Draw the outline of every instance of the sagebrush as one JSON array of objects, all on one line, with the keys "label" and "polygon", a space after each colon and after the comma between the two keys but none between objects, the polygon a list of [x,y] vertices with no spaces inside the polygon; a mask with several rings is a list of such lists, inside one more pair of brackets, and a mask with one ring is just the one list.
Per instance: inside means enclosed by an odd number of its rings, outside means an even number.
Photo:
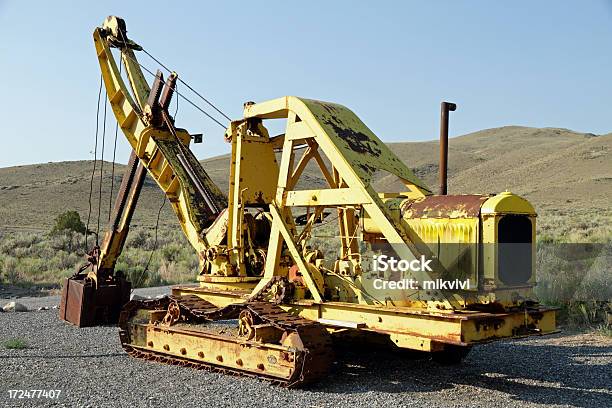
[{"label": "sagebrush", "polygon": [[[0,233],[0,282],[23,286],[35,285],[40,286],[59,287],[64,278],[73,275],[77,268],[86,262],[85,235],[70,231],[60,233],[48,234],[26,233]],[[116,269],[123,271],[135,287],[155,286],[195,281],[198,262],[196,254],[181,233],[174,230],[158,229],[156,241],[154,230],[144,229],[136,229],[131,231],[123,251],[117,263]],[[96,238],[89,236],[88,248],[92,246]]]}]

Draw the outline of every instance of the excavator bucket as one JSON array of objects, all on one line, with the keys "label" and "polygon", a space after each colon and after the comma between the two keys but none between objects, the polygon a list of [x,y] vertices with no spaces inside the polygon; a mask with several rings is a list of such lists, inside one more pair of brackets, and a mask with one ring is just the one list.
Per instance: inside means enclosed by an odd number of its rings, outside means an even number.
[{"label": "excavator bucket", "polygon": [[115,278],[113,283],[100,285],[96,288],[94,282],[88,279],[75,277],[65,279],[63,286],[59,314],[61,319],[80,327],[94,326],[104,324],[117,324],[121,307],[129,301],[131,286],[130,282],[122,278]]},{"label": "excavator bucket", "polygon": [[[84,266],[73,276],[64,280],[60,308],[60,318],[80,327],[104,324],[116,324],[122,307],[129,301],[131,289],[131,283],[125,279],[122,273],[115,271],[117,257],[124,245],[129,229],[129,225],[137,203],[146,173],[145,169],[134,152],[132,152],[113,209],[108,229],[101,247],[95,246],[88,256],[88,263]],[[83,272],[88,268],[92,269],[87,275]]]}]

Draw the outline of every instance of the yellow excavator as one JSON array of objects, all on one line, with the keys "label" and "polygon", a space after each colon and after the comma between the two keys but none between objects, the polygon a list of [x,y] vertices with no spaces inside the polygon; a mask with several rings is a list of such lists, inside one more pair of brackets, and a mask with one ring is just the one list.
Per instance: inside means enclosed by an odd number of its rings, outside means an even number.
[{"label": "yellow excavator", "polygon": [[[555,310],[539,304],[534,298],[536,212],[528,201],[512,193],[457,195],[446,195],[448,115],[456,106],[442,102],[440,194],[434,194],[352,111],[339,104],[289,96],[258,103],[245,102],[243,118],[230,121],[223,138],[231,145],[228,196],[216,186],[188,146],[194,137],[176,125],[168,109],[178,78],[173,71],[165,81],[159,70],[150,87],[135,54],[144,48],[128,38],[125,21],[112,15],[92,34],[109,102],[118,124],[133,150],[104,241],[89,254],[89,264],[64,283],[59,317],[79,326],[118,322],[122,346],[132,357],[261,378],[286,386],[299,386],[323,378],[334,360],[333,344],[351,341],[385,343],[395,348],[428,351],[440,363],[460,363],[472,346],[496,340],[556,333]],[[183,231],[199,258],[198,284],[173,286],[171,295],[158,299],[129,301],[130,283],[114,268],[125,240],[145,174],[149,174],[167,196]],[[337,215],[337,233],[333,250],[318,248],[314,228],[329,212]],[[377,192],[373,181],[382,172],[398,179],[401,187],[395,192]],[[306,166],[319,168],[326,187],[301,188]],[[266,124],[277,119],[286,121],[285,134],[270,136]],[[409,268],[374,268],[384,257]],[[112,50],[121,55],[118,63]]]}]

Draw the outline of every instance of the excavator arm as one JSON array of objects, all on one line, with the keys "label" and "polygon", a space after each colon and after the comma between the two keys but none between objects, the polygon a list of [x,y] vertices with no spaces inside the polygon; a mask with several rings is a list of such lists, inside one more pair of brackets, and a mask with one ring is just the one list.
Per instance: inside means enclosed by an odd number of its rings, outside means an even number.
[{"label": "excavator arm", "polygon": [[[176,214],[183,232],[198,254],[201,274],[206,266],[206,252],[211,243],[206,234],[207,229],[214,223],[217,227],[211,239],[212,243],[219,243],[225,237],[217,232],[227,221],[227,198],[213,182],[189,148],[192,137],[186,130],[174,128],[174,119],[168,114],[168,107],[176,86],[177,75],[173,72],[164,84],[162,73],[158,72],[152,87],[148,85],[134,52],[142,48],[128,38],[124,20],[112,16],[107,18],[102,26],[95,29],[93,36],[102,75],[110,105],[122,131],[133,149],[111,216],[105,236],[100,246],[95,246],[88,255],[88,262],[75,275],[64,282],[60,314],[61,318],[80,326],[117,322],[121,305],[128,301],[131,284],[115,271],[115,265],[125,243],[133,213],[147,172],[163,191]],[[129,83],[129,90],[123,78],[111,49],[118,49]]]},{"label": "excavator arm", "polygon": [[[201,269],[204,267],[206,250],[210,245],[204,232],[217,218],[227,206],[226,197],[207,174],[189,148],[191,136],[186,130],[174,128],[173,119],[167,114],[167,107],[175,86],[176,75],[172,73],[164,87],[162,74],[158,72],[152,93],[133,51],[141,48],[132,41],[128,40],[123,20],[116,17],[108,17],[103,26],[96,28],[93,34],[97,55],[110,104],[121,129],[140,161],[165,194],[178,218],[180,225],[188,240],[198,253]],[[112,52],[113,47],[120,51],[132,92],[127,88]],[[101,261],[111,254],[102,252]]]}]

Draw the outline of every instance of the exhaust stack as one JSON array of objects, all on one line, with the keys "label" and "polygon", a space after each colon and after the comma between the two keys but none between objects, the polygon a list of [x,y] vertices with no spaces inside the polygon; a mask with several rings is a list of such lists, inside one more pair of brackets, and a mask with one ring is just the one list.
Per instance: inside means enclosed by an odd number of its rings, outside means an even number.
[{"label": "exhaust stack", "polygon": [[449,102],[441,102],[441,114],[440,137],[440,157],[439,170],[440,186],[439,195],[447,195],[447,184],[448,150],[449,115],[449,111],[456,111],[456,104]]}]

